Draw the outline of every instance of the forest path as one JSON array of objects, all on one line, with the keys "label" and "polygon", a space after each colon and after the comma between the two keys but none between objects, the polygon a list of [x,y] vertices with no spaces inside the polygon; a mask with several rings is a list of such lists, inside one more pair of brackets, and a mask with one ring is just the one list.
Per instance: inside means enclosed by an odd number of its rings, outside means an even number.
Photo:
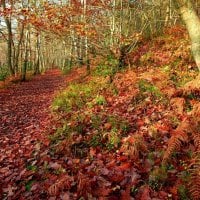
[{"label": "forest path", "polygon": [[45,130],[50,124],[50,107],[54,94],[62,88],[68,83],[80,78],[81,74],[85,73],[85,69],[78,69],[73,71],[67,76],[62,75],[59,70],[51,70],[42,75],[35,76],[32,80],[15,85],[7,89],[0,90],[0,200],[1,198],[1,194],[5,193],[9,196],[11,196],[16,192],[17,188],[15,188],[17,181],[20,182],[23,175],[26,170],[27,164],[37,147],[37,142],[45,138],[43,134]]}]

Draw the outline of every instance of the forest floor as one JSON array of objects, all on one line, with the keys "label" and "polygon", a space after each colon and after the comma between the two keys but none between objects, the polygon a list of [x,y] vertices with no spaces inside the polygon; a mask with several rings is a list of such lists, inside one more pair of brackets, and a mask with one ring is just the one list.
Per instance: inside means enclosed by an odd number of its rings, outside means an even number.
[{"label": "forest floor", "polygon": [[[6,199],[8,198],[19,199],[20,193],[22,192],[17,186],[24,178],[26,175],[28,163],[33,160],[33,152],[37,151],[38,147],[38,141],[47,145],[48,145],[48,141],[42,133],[51,125],[50,107],[54,94],[62,88],[65,87],[68,82],[72,82],[81,76],[85,71],[82,69],[75,70],[67,76],[62,75],[60,70],[48,70],[45,74],[39,75],[28,81],[16,84],[9,85],[8,89],[1,89],[0,92],[0,198]],[[3,193],[6,194],[7,197],[3,197]],[[29,181],[29,177],[26,181]]]},{"label": "forest floor", "polygon": [[183,28],[177,27],[168,31],[165,37],[160,37],[145,42],[129,56],[135,65],[128,69],[123,69],[113,74],[112,66],[116,66],[116,62],[109,58],[103,61],[96,58],[96,63],[89,76],[81,76],[85,73],[84,69],[74,70],[65,77],[57,71],[50,71],[29,81],[1,91],[0,96],[1,116],[0,133],[0,154],[0,180],[2,199],[36,200],[40,199],[61,200],[91,199],[126,200],[178,200],[199,199],[200,195],[199,170],[200,164],[198,154],[200,150],[199,124],[200,114],[200,97],[199,80],[195,79],[198,73],[190,54],[188,37]]}]

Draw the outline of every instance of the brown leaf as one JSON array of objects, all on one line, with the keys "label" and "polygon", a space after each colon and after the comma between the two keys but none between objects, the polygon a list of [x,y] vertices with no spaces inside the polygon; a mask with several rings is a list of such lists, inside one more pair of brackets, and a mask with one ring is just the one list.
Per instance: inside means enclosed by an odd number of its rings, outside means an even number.
[{"label": "brown leaf", "polygon": [[57,170],[61,168],[62,166],[56,162],[55,163],[51,162],[49,163],[49,167],[55,170]]},{"label": "brown leaf", "polygon": [[94,157],[96,154],[96,149],[95,149],[91,147],[89,153],[91,157]]},{"label": "brown leaf", "polygon": [[110,188],[100,187],[96,189],[95,190],[95,195],[99,197],[105,197],[109,195],[112,191]]},{"label": "brown leaf", "polygon": [[185,100],[184,98],[172,98],[170,102],[171,105],[173,109],[177,114],[182,115],[184,110]]},{"label": "brown leaf", "polygon": [[110,130],[112,128],[112,124],[110,123],[106,123],[105,122],[104,127],[106,130]]},{"label": "brown leaf", "polygon": [[8,193],[7,196],[10,197],[14,195],[14,191],[13,190],[14,188],[10,185],[8,185],[8,187],[3,189],[4,192]]},{"label": "brown leaf", "polygon": [[73,163],[75,164],[79,164],[80,163],[80,159],[73,159]]},{"label": "brown leaf", "polygon": [[60,195],[61,200],[70,200],[70,194],[68,192],[64,192],[66,193]]},{"label": "brown leaf", "polygon": [[130,192],[130,186],[128,186],[124,192],[124,189],[121,193],[121,198],[119,199],[124,200],[130,200],[131,199]]}]

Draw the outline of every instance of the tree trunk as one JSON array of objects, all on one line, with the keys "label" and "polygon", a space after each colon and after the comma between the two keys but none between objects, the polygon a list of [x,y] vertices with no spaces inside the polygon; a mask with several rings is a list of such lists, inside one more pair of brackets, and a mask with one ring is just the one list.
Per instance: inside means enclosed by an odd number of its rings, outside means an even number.
[{"label": "tree trunk", "polygon": [[20,47],[23,39],[24,33],[24,24],[20,25],[22,26],[21,29],[20,33],[20,37],[19,41],[17,45],[15,56],[14,62],[13,60],[14,66],[13,65],[15,72],[16,74],[18,70],[19,61],[20,49]]},{"label": "tree trunk", "polygon": [[[4,17],[8,33],[7,40],[7,64],[11,74],[14,75],[15,73],[12,62],[12,45],[13,41],[11,40],[13,40],[12,35],[12,25],[11,20],[9,16],[5,16],[7,17]],[[4,0],[2,0],[1,3],[3,7],[4,11],[6,8],[6,1]]]},{"label": "tree trunk", "polygon": [[7,47],[8,45],[7,54],[7,63],[11,73],[13,76],[15,73],[15,72],[13,68],[12,61],[12,33],[11,22],[8,20],[6,20],[6,22],[8,30],[8,36]]},{"label": "tree trunk", "polygon": [[34,75],[39,74],[40,74],[40,35],[37,35],[36,48],[36,59],[35,64]]},{"label": "tree trunk", "polygon": [[28,49],[29,35],[29,30],[27,30],[26,32],[26,36],[25,40],[26,38],[25,43],[25,52],[23,65],[22,72],[22,76],[21,80],[24,81],[26,80],[26,75],[28,63]]},{"label": "tree trunk", "polygon": [[174,0],[175,6],[179,9],[182,19],[184,22],[188,31],[191,40],[192,50],[193,56],[197,66],[200,72],[200,22],[199,18],[194,9],[190,0]]}]

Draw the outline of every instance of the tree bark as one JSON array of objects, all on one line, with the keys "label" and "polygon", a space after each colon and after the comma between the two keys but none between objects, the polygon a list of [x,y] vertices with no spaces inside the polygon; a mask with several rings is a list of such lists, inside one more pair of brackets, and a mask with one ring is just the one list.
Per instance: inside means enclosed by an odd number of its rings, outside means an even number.
[{"label": "tree bark", "polygon": [[24,59],[22,71],[22,76],[21,80],[24,81],[26,80],[26,75],[28,63],[28,50],[29,36],[29,30],[26,31],[25,44],[25,50],[24,55],[25,53],[24,58]]},{"label": "tree bark", "polygon": [[35,64],[34,75],[39,74],[40,74],[40,37],[39,32],[37,36],[36,47],[36,57]]},{"label": "tree bark", "polygon": [[[14,75],[15,73],[15,71],[13,67],[12,60],[12,45],[13,41],[11,40],[13,40],[12,35],[12,25],[11,20],[9,16],[5,16],[4,18],[6,25],[8,33],[7,40],[7,64],[11,74]],[[6,8],[6,4],[5,0],[2,0],[1,3],[2,4],[4,11]]]},{"label": "tree bark", "polygon": [[191,48],[193,55],[194,59],[199,70],[200,72],[200,20],[190,0],[174,0],[175,5],[178,9],[185,24],[189,34],[191,40],[192,50]]},{"label": "tree bark", "polygon": [[17,46],[15,54],[15,58],[13,62],[13,66],[16,74],[18,70],[19,59],[20,51],[20,47],[22,43],[24,34],[24,24],[20,25],[22,26],[20,32],[20,38],[18,43]]}]

